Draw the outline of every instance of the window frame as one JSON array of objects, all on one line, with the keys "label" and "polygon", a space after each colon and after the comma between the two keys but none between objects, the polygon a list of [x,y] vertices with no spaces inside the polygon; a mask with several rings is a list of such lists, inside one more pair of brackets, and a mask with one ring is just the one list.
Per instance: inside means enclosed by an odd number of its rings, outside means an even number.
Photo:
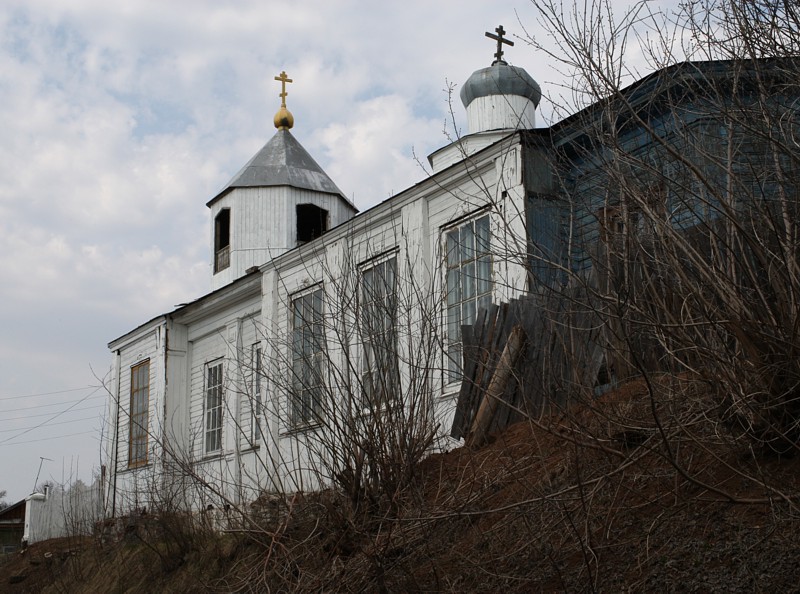
[{"label": "window frame", "polygon": [[494,291],[494,260],[492,250],[491,214],[485,209],[443,229],[442,239],[444,248],[444,289],[445,293],[444,324],[444,351],[443,382],[445,386],[461,382],[463,375],[463,342],[461,332],[461,325],[474,324],[478,309],[482,307],[488,307],[492,302]]},{"label": "window frame", "polygon": [[[290,296],[289,314],[291,323],[290,362],[289,419],[289,428],[294,429],[305,429],[319,424],[319,416],[322,412],[322,398],[324,361],[326,346],[324,321],[325,311],[325,298],[323,284],[318,284]],[[312,378],[313,382],[305,384],[299,382],[305,378]],[[297,310],[298,305],[302,307],[302,312]]]},{"label": "window frame", "polygon": [[[398,274],[397,259],[398,249],[371,259],[360,266],[359,311],[358,327],[361,344],[360,354],[361,408],[363,413],[386,409],[397,401],[400,382],[397,325],[397,292]],[[383,281],[388,277],[385,270],[389,265],[390,289],[385,281],[381,283],[382,289],[366,294],[370,286],[375,287],[374,282],[370,283],[367,279],[380,270]],[[378,383],[384,386],[383,393],[376,396],[375,378],[381,376]],[[384,314],[373,330],[370,320],[388,312],[388,319]],[[376,311],[374,317],[369,309],[378,304],[385,309]],[[391,383],[399,387],[394,392],[385,388]],[[386,351],[381,356],[380,351]]]},{"label": "window frame", "polygon": [[[148,464],[148,458],[147,454],[148,446],[150,377],[150,358],[135,363],[130,368],[130,384],[128,450],[128,468],[137,468]],[[143,398],[143,402],[137,407],[137,398]],[[140,380],[147,380],[144,384]],[[138,437],[134,442],[134,435]],[[146,369],[145,374],[140,372]]]},{"label": "window frame", "polygon": [[263,368],[263,349],[260,342],[256,342],[251,345],[251,368],[252,372],[251,385],[251,417],[250,438],[252,446],[256,446],[261,443],[263,434],[261,422],[263,415],[263,395],[265,383],[265,376]]},{"label": "window frame", "polygon": [[[222,452],[224,397],[224,361],[221,357],[204,363],[203,418],[203,450],[204,456],[212,456]],[[211,386],[211,372],[218,368],[218,381]],[[215,397],[216,401],[210,408],[211,390],[218,392]],[[210,428],[212,419],[216,420],[216,424]],[[213,436],[214,440],[210,441],[208,436]]]}]

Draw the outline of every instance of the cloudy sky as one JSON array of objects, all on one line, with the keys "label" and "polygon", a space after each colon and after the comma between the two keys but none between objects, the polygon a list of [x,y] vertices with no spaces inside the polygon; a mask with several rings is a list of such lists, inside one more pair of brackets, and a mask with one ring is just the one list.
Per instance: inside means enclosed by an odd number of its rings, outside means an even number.
[{"label": "cloudy sky", "polygon": [[[292,79],[287,102],[296,119],[293,133],[362,211],[426,176],[412,155],[424,156],[447,142],[442,130],[448,117],[448,83],[461,84],[475,69],[490,65],[495,47],[483,34],[502,23],[517,43],[505,53],[509,62],[527,69],[547,94],[555,76],[546,61],[514,35],[537,31],[535,10],[527,0],[405,0],[401,2],[336,1],[100,0],[3,0],[0,4],[0,485],[11,502],[31,492],[41,465],[40,480],[88,479],[100,462],[100,436],[105,393],[101,384],[111,362],[106,343],[143,322],[210,290],[209,222],[205,204],[274,133],[272,118],[279,105],[277,75],[284,69]],[[453,104],[457,125],[464,125],[463,110],[458,100]]]}]

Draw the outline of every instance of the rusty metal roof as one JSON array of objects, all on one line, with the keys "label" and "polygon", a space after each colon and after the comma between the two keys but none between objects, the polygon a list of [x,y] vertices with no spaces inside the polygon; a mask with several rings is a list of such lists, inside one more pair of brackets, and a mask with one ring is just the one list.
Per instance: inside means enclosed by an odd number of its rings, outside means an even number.
[{"label": "rusty metal roof", "polygon": [[208,206],[234,188],[287,186],[338,195],[354,208],[352,204],[311,156],[293,136],[288,129],[278,129],[273,137],[250,160],[217,195],[208,202]]}]

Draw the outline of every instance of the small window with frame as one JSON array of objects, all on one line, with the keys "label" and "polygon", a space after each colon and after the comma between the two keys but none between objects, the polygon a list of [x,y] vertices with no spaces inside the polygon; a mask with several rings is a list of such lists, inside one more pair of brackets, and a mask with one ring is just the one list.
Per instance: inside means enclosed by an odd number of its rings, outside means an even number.
[{"label": "small window with frame", "polygon": [[224,403],[223,370],[223,364],[222,359],[205,364],[205,380],[204,401],[205,416],[204,433],[205,453],[210,454],[220,451],[222,446],[223,408]]}]

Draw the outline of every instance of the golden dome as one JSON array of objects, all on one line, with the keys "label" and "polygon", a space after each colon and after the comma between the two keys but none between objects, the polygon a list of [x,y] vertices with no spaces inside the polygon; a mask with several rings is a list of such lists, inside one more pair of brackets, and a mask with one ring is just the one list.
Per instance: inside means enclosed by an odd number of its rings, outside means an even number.
[{"label": "golden dome", "polygon": [[289,110],[283,105],[279,110],[274,117],[274,124],[277,129],[291,129],[294,124],[294,120],[293,116]]}]

